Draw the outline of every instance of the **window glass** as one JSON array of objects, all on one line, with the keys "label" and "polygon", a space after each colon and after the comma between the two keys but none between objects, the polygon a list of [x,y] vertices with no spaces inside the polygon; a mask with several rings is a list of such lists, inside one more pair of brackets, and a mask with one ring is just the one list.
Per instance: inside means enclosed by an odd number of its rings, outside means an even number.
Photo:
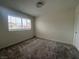
[{"label": "window glass", "polygon": [[27,28],[30,29],[31,29],[31,20],[27,19]]},{"label": "window glass", "polygon": [[22,30],[31,30],[31,20],[27,18],[16,17],[12,16],[8,16],[8,24],[9,28],[8,26],[9,31],[13,31]]},{"label": "window glass", "polygon": [[24,19],[22,19],[23,29],[25,28],[26,30],[27,24],[26,19],[22,18]]},{"label": "window glass", "polygon": [[21,29],[22,25],[21,27],[21,18],[20,17],[16,17],[15,19],[16,29]]}]

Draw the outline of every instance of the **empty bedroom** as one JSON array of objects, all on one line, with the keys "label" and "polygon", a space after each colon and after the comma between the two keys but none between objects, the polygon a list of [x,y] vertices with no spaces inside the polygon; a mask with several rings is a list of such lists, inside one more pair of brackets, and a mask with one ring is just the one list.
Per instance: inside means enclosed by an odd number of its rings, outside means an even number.
[{"label": "empty bedroom", "polygon": [[79,0],[0,0],[0,59],[79,59]]}]

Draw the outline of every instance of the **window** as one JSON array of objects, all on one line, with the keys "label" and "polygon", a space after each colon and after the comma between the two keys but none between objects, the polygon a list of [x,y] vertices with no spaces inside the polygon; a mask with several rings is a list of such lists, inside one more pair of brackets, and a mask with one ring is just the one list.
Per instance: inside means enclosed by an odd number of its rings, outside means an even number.
[{"label": "window", "polygon": [[13,31],[22,30],[31,30],[31,20],[27,18],[18,17],[10,16],[8,14],[8,27],[9,31]]}]

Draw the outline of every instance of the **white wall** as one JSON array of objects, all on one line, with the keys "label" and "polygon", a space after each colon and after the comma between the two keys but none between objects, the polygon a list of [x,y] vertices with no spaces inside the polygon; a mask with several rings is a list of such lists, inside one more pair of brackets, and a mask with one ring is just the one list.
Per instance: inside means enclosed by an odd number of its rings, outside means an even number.
[{"label": "white wall", "polygon": [[[69,9],[65,10],[57,11],[53,13],[52,12],[50,13],[45,14],[47,15],[43,15],[37,18],[36,21],[36,36],[43,38],[45,38],[51,40],[62,42],[70,44],[73,44],[73,35],[74,25],[73,27],[74,23],[74,19],[73,18],[74,14],[74,10],[72,9]],[[52,9],[52,11],[53,11],[53,10]]]},{"label": "white wall", "polygon": [[74,27],[74,38],[73,43],[78,49],[79,51],[79,4],[78,4],[75,9],[75,14]]},{"label": "white wall", "polygon": [[24,15],[18,12],[15,12],[11,10],[0,6],[0,48],[2,48],[16,43],[27,39],[33,37],[34,33],[34,21],[33,17],[27,16],[28,17],[32,19],[32,29],[31,30],[21,31],[17,31],[9,32],[8,29],[8,14],[11,15],[19,16],[26,17],[26,15]]}]

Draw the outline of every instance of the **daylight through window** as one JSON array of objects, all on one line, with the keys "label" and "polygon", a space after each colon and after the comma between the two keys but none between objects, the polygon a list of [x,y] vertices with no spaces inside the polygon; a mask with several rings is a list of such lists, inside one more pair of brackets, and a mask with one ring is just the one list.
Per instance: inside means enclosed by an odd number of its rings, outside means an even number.
[{"label": "daylight through window", "polygon": [[17,17],[12,16],[8,15],[8,27],[9,31],[13,31],[22,30],[31,30],[31,20],[27,18]]}]

